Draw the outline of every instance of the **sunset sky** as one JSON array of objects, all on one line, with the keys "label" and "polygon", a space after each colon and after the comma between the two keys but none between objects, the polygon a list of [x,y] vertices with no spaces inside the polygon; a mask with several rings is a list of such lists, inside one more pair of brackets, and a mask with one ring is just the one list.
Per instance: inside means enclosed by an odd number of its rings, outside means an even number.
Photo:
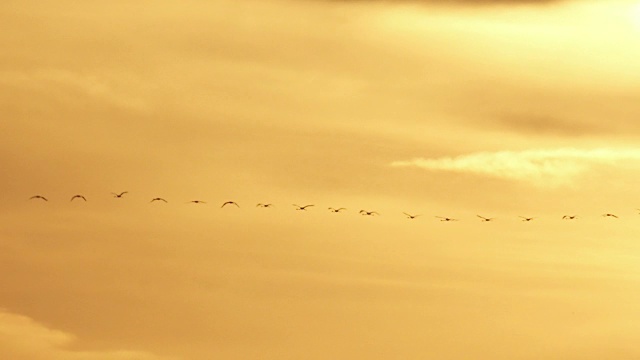
[{"label": "sunset sky", "polygon": [[[221,0],[59,1],[3,0],[0,5],[0,358],[13,360],[406,359],[481,360],[623,360],[640,358],[640,76],[640,2],[621,0],[397,0]],[[379,212],[380,216],[358,216],[359,209]],[[334,215],[327,207],[346,207],[347,211]],[[292,204],[316,206],[297,212]],[[258,202],[275,204],[273,208],[255,208]],[[241,207],[219,207],[231,199]],[[402,212],[422,215],[409,221]],[[79,193],[89,201],[68,200]],[[562,220],[562,215],[578,215],[577,220]],[[130,192],[117,200],[111,192]],[[482,223],[476,214],[496,219]],[[442,223],[436,216],[460,219]],[[28,198],[39,193],[50,201]],[[169,201],[149,203],[156,196]],[[536,217],[524,223],[519,216]]]}]

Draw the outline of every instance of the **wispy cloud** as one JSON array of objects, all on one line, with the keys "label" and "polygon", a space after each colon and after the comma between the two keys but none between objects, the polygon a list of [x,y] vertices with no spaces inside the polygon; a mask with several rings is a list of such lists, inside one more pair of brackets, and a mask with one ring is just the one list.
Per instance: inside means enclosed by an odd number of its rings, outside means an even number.
[{"label": "wispy cloud", "polygon": [[436,171],[446,171],[462,173],[470,173],[498,178],[528,182],[540,186],[560,186],[570,184],[575,177],[590,170],[597,165],[631,166],[640,159],[640,149],[631,148],[627,149],[613,149],[609,148],[587,149],[563,148],[559,149],[539,149],[519,151],[478,152],[454,157],[446,157],[430,159],[424,158],[393,162],[390,166],[399,167],[416,167]]},{"label": "wispy cloud", "polygon": [[129,351],[122,350],[118,351],[75,351],[68,348],[75,342],[75,337],[68,333],[46,327],[30,318],[0,309],[0,354],[3,354],[3,358],[18,360],[48,359],[53,360],[76,360],[80,359],[93,360],[160,360],[161,358],[147,352]]},{"label": "wispy cloud", "polygon": [[[139,87],[139,83],[130,79],[124,80],[125,76],[113,76],[109,78],[60,69],[47,68],[28,72],[20,71],[0,71],[0,86],[6,85],[39,89],[55,93],[79,94],[120,107],[140,111],[148,111],[148,105],[130,90],[120,91],[115,87],[122,88]],[[74,95],[73,100],[78,102],[78,97]]]},{"label": "wispy cloud", "polygon": [[[412,3],[430,5],[434,4],[438,5],[442,4],[447,5],[471,5],[475,6],[480,5],[515,5],[522,4],[541,5],[560,2],[565,0],[402,0],[397,3]],[[393,3],[392,1],[386,0],[341,0],[344,2],[358,2],[362,3],[367,2],[385,2]],[[339,0],[328,0],[331,1],[336,2]]]}]

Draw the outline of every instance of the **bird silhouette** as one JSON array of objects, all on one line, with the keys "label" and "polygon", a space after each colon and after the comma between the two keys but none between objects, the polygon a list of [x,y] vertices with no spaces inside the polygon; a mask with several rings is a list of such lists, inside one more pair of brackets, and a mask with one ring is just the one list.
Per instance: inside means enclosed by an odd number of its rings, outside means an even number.
[{"label": "bird silhouette", "polygon": [[336,208],[330,207],[327,209],[334,213],[338,213],[344,210],[346,210],[346,208]]},{"label": "bird silhouette", "polygon": [[496,218],[488,218],[478,215],[476,216],[478,217],[482,220],[480,221],[487,222],[494,220]]},{"label": "bird silhouette", "polygon": [[155,198],[153,198],[150,202],[158,201],[162,201],[166,203],[168,202],[163,198],[157,197]]},{"label": "bird silhouette", "polygon": [[268,208],[273,206],[273,204],[269,203],[267,204],[259,203],[255,206],[258,207]]},{"label": "bird silhouette", "polygon": [[565,215],[561,218],[564,220],[573,220],[577,218],[577,215]]},{"label": "bird silhouette", "polygon": [[405,212],[402,213],[407,216],[408,219],[414,219],[419,216],[422,216],[420,215],[411,215]]},{"label": "bird silhouette", "polygon": [[358,212],[362,215],[367,216],[371,216],[378,215],[380,214],[375,211],[371,211],[361,210]]},{"label": "bird silhouette", "polygon": [[526,222],[528,222],[533,220],[535,218],[531,217],[527,217],[519,216],[519,217],[524,220],[521,221]]},{"label": "bird silhouette", "polygon": [[445,222],[454,221],[458,221],[458,219],[451,218],[447,217],[436,216],[436,218],[442,219],[439,221],[447,221]]},{"label": "bird silhouette", "polygon": [[30,196],[29,200],[36,199],[40,199],[46,201],[48,201],[48,199],[43,196],[39,195],[35,195],[31,197]]},{"label": "bird silhouette", "polygon": [[123,195],[129,193],[126,191],[122,191],[124,192],[118,193],[120,194],[112,192],[112,194],[113,194],[115,198],[122,198]]},{"label": "bird silhouette", "polygon": [[302,210],[306,211],[306,208],[311,207],[316,205],[310,204],[311,205],[300,206],[295,204],[291,204],[296,207],[296,210]]},{"label": "bird silhouette", "polygon": [[617,218],[619,217],[615,215],[610,213],[607,213],[602,215],[604,217],[610,217]]},{"label": "bird silhouette", "polygon": [[222,208],[227,205],[231,205],[232,204],[239,208],[239,206],[236,202],[232,201],[228,201],[224,203],[223,203],[221,207]]},{"label": "bird silhouette", "polygon": [[188,203],[201,204],[206,204],[206,202],[205,201],[197,200],[191,200],[193,201],[189,201]]},{"label": "bird silhouette", "polygon": [[77,194],[77,195],[72,196],[71,200],[69,201],[72,201],[77,198],[83,199],[86,203],[87,199],[82,195]]}]

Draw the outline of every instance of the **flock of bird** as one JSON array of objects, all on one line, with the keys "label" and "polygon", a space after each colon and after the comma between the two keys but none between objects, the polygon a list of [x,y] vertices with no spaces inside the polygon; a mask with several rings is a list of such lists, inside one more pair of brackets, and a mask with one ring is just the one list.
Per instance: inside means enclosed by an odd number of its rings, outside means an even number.
[{"label": "flock of bird", "polygon": [[[358,213],[363,216],[376,216],[380,215],[377,211],[370,211],[362,209]],[[306,211],[308,208],[316,206],[314,204],[310,204],[302,206],[296,204],[292,204],[297,211]],[[87,198],[80,194],[75,194],[69,199],[72,202],[77,199],[87,202]],[[459,219],[439,216],[434,216],[444,222],[448,222],[459,221]],[[49,201],[47,198],[41,195],[34,195],[29,198],[29,200],[36,200]],[[328,210],[334,213],[338,213],[348,210],[343,207],[338,208],[329,207]],[[240,208],[239,204],[234,201],[226,201],[220,206],[223,208],[228,205],[232,205]],[[490,218],[479,215],[475,215],[483,222],[490,222],[495,220],[497,218]],[[161,202],[168,203],[168,201],[161,197],[155,197],[150,200],[150,203],[157,202]],[[274,207],[274,205],[270,203],[258,203],[255,207],[268,208]],[[578,215],[564,215],[561,220],[574,220],[578,219]],[[124,190],[123,192],[117,193],[112,192],[113,197],[119,199],[129,192]],[[407,219],[413,220],[422,215],[420,214],[413,215],[405,212],[403,212]],[[518,216],[524,222],[534,221],[535,217]],[[186,203],[201,204],[207,204],[207,202],[200,200],[191,200]],[[610,213],[604,213],[603,217],[619,218],[617,215]]]}]

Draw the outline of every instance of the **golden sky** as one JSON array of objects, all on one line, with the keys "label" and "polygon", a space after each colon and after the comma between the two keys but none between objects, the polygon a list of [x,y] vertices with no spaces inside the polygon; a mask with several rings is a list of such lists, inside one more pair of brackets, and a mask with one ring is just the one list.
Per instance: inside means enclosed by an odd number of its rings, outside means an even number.
[{"label": "golden sky", "polygon": [[[640,359],[640,215],[640,145],[640,2],[623,0],[547,1],[464,0],[384,1],[263,0],[57,1],[8,0],[0,2],[0,185],[3,190],[0,205],[0,356],[11,360],[308,359],[542,359]],[[380,217],[359,216],[359,209],[376,210]],[[317,204],[305,212],[294,210],[293,204]],[[241,208],[219,207],[226,200],[237,200]],[[88,202],[68,201],[73,194],[84,194]],[[273,202],[273,209],[254,208],[257,202]],[[343,214],[329,213],[328,206],[348,208]],[[435,216],[458,217],[458,222],[440,222]],[[579,215],[576,221],[562,221],[564,214]],[[475,214],[497,219],[483,224]],[[533,222],[522,222],[518,216],[536,216]],[[27,200],[38,193],[50,201]],[[409,221],[402,212],[423,215]],[[117,200],[110,192],[130,192]],[[159,195],[169,203],[148,202]],[[620,219],[601,217],[609,211]],[[208,204],[187,204],[196,198]]]}]

